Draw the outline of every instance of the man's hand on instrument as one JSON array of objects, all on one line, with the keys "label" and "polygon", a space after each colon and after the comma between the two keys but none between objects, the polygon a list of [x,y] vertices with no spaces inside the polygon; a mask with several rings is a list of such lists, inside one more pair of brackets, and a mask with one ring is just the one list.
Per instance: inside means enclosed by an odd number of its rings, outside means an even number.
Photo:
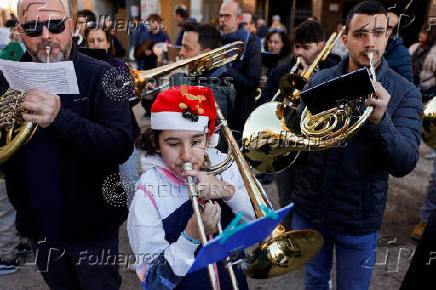
[{"label": "man's hand on instrument", "polygon": [[370,122],[376,125],[380,123],[383,119],[385,115],[387,108],[387,106],[391,97],[384,87],[382,86],[380,82],[375,82],[374,85],[376,90],[375,94],[375,98],[369,98],[365,101],[365,105],[367,106],[371,106],[375,107],[369,118]]},{"label": "man's hand on instrument", "polygon": [[40,89],[32,89],[27,92],[27,95],[22,103],[22,107],[26,110],[30,111],[31,113],[23,114],[23,117],[26,121],[35,123],[44,128],[48,127],[54,120],[58,113],[61,105],[60,98],[58,95],[55,95]]},{"label": "man's hand on instrument", "polygon": [[[217,201],[212,203],[205,203],[204,210],[200,209],[201,213],[201,217],[206,235],[214,234],[218,232],[218,224],[221,219],[221,209]],[[186,233],[191,237],[197,240],[201,240],[201,237],[199,231],[197,220],[195,213],[194,213],[188,222],[186,229]]]},{"label": "man's hand on instrument", "polygon": [[233,197],[235,190],[234,186],[224,181],[217,179],[213,176],[200,171],[194,170],[185,170],[184,172],[186,176],[190,176],[197,177],[198,181],[197,188],[199,199],[203,200],[218,199],[230,200]]}]

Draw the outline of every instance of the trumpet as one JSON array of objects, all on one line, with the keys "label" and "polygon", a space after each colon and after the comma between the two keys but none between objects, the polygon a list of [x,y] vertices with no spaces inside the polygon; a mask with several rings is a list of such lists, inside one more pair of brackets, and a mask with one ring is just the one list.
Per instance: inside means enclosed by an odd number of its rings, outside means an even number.
[{"label": "trumpet", "polygon": [[[195,189],[195,185],[191,176],[187,176],[188,189],[192,200],[193,208],[194,212],[196,215],[197,222],[201,238],[201,242],[203,246],[207,244],[207,239],[205,234],[203,222],[202,222],[199,209],[198,193]],[[217,281],[218,274],[215,267],[215,264],[209,264],[208,267],[209,276],[212,288],[212,289],[216,290],[220,289],[219,285]],[[233,270],[232,265],[229,258],[227,258],[226,268],[228,272],[231,279],[233,289],[235,290],[239,289],[238,286],[236,277]],[[188,170],[192,170],[192,165],[189,161],[183,164],[184,169]],[[222,231],[221,223],[218,223],[217,228],[220,235]]]}]

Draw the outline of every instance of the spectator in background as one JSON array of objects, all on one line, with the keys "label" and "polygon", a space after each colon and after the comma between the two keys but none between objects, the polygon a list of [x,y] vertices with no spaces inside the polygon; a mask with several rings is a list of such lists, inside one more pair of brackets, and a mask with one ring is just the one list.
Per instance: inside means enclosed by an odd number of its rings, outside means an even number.
[{"label": "spectator in background", "polygon": [[6,21],[6,27],[11,30],[10,31],[10,38],[9,36],[10,41],[6,47],[0,52],[0,59],[8,60],[19,61],[23,55],[26,51],[26,48],[22,41],[20,33],[18,33],[17,29],[18,21],[14,18]]},{"label": "spectator in background", "polygon": [[286,31],[286,29],[284,25],[280,22],[280,18],[281,19],[279,15],[274,15],[272,18],[271,30],[272,29],[277,29]]},{"label": "spectator in background", "polygon": [[435,75],[436,69],[436,25],[423,25],[419,34],[418,43],[413,44],[409,49],[411,55],[414,77],[414,82],[420,89],[423,96],[423,101],[427,100],[436,94],[435,90],[436,86],[436,79]]},{"label": "spectator in background", "polygon": [[[266,83],[268,75],[272,68],[276,67],[278,65],[286,64],[290,62],[291,46],[290,40],[287,34],[283,31],[269,31],[264,42],[264,50],[262,53],[263,62],[262,63],[262,73],[260,83],[260,88],[263,88]],[[269,54],[267,53],[278,54],[277,62],[271,63],[265,63],[265,54]]]},{"label": "spectator in background", "polygon": [[[341,58],[345,56],[348,52],[347,48],[345,47],[343,42],[342,39],[338,39],[338,40],[332,50],[331,53],[340,56]],[[341,19],[343,20],[339,20],[336,25],[336,32],[338,32],[343,28],[345,24],[345,20]]]},{"label": "spectator in background", "polygon": [[96,16],[91,10],[85,9],[77,12],[77,15],[75,31],[73,37],[74,42],[80,47],[87,47],[87,45],[85,37],[85,30],[88,28],[94,28],[96,24]]},{"label": "spectator in background", "polygon": [[278,65],[285,64],[290,60],[289,57],[291,53],[291,47],[290,40],[288,36],[284,31],[277,30],[268,32],[264,46],[264,50],[272,53],[279,54],[279,60]]},{"label": "spectator in background", "polygon": [[397,14],[393,10],[388,12],[388,31],[389,37],[388,44],[384,53],[384,57],[388,63],[389,67],[411,82],[413,82],[413,77],[411,59],[410,54],[408,50],[403,44],[403,40],[399,33],[398,29],[399,25],[399,19]]},{"label": "spectator in background", "polygon": [[[139,29],[134,32],[135,46],[135,54],[139,70],[145,70],[155,68],[157,65],[157,56],[153,53],[152,48],[153,44],[163,42],[170,42],[169,36],[163,29],[162,24],[162,20],[163,20],[159,14],[150,14],[147,18],[147,22],[146,26],[140,24]],[[148,41],[146,47],[142,46],[143,50],[139,47]],[[138,54],[136,53],[139,48],[140,52]]]},{"label": "spectator in background", "polygon": [[174,12],[177,25],[177,26],[181,27],[175,43],[176,46],[181,46],[184,32],[183,25],[188,22],[196,22],[196,19],[192,18],[189,17],[189,13],[185,6],[184,5],[180,5],[178,6],[177,6]]}]

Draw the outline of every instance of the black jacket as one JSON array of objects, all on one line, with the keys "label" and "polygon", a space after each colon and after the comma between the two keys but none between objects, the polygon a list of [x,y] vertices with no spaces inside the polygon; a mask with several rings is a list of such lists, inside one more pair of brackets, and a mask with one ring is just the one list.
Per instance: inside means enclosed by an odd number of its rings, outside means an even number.
[{"label": "black jacket", "polygon": [[244,42],[245,46],[243,55],[239,59],[228,65],[227,70],[228,74],[233,78],[233,82],[236,92],[236,97],[235,106],[233,111],[229,118],[229,124],[232,129],[242,129],[242,127],[249,115],[254,109],[256,89],[259,83],[261,71],[261,57],[260,48],[253,33],[246,34],[245,30],[238,30],[238,31],[229,35],[223,35],[223,44],[230,43],[239,40]]},{"label": "black jacket", "polygon": [[[39,127],[31,140],[9,159],[4,165],[8,195],[17,212],[16,221],[17,229],[24,235],[34,239],[44,239],[71,243],[78,242],[87,242],[107,237],[115,232],[127,217],[127,206],[117,208],[111,203],[105,201],[103,194],[103,180],[116,177],[119,164],[127,160],[133,149],[130,109],[127,98],[121,98],[117,92],[102,88],[104,84],[110,84],[116,71],[106,63],[81,54],[73,46],[72,59],[77,77],[80,95],[60,95],[61,108],[53,123],[47,128]],[[30,55],[26,54],[21,61],[31,61]],[[1,94],[7,89],[7,85],[0,88]],[[0,80],[4,77],[0,73]]]},{"label": "black jacket", "polygon": [[[268,75],[267,81],[264,88],[262,90],[261,98],[257,101],[256,106],[258,106],[271,101],[274,95],[277,93],[279,80],[285,75],[288,74],[294,65],[296,60],[295,57],[291,57],[290,63],[286,64],[280,65],[272,69]],[[321,61],[319,64],[319,69],[325,69],[331,67],[335,65],[340,61],[340,57],[333,54],[329,54],[325,61]]]},{"label": "black jacket", "polygon": [[[389,68],[387,62],[383,59],[376,72],[378,80],[391,96],[384,119],[377,126],[368,122],[351,138],[347,141],[346,146],[333,148],[322,151],[301,153],[299,165],[296,169],[295,183],[292,193],[292,200],[295,204],[294,210],[299,215],[310,221],[310,223],[351,235],[364,235],[374,232],[380,228],[387,198],[388,182],[388,173],[396,177],[401,177],[411,172],[416,166],[419,156],[419,146],[421,138],[421,127],[422,105],[420,93],[414,85]],[[334,67],[317,72],[308,83],[309,88],[344,74],[348,65],[348,57]]]}]

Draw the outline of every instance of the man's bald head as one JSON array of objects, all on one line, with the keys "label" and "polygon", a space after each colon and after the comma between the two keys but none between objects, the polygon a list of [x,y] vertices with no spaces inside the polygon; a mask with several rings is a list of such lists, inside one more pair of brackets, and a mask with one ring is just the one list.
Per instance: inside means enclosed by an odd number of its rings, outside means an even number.
[{"label": "man's bald head", "polygon": [[[17,12],[19,17],[20,26],[18,28],[28,52],[32,57],[33,61],[38,62],[53,62],[67,60],[69,59],[72,46],[72,31],[73,27],[72,20],[68,18],[66,10],[61,0],[19,0]],[[56,29],[48,24],[52,22]]]},{"label": "man's bald head", "polygon": [[49,12],[52,11],[60,14],[64,14],[66,18],[68,15],[67,11],[62,1],[63,0],[19,0],[17,4],[17,14],[20,22],[24,22],[26,18],[30,18],[27,14],[32,11],[32,8],[38,7],[37,9],[40,11],[45,11]]}]

